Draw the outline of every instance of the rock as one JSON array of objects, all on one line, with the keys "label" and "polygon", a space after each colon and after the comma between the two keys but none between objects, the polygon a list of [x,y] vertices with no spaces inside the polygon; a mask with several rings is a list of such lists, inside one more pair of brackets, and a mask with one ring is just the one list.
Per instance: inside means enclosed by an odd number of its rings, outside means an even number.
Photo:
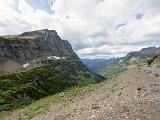
[{"label": "rock", "polygon": [[89,119],[91,120],[96,119],[96,115],[94,114],[90,116]]},{"label": "rock", "polygon": [[137,96],[140,97],[144,97],[149,95],[147,91],[144,87],[138,87],[137,90]]},{"label": "rock", "polygon": [[97,104],[92,104],[91,109],[91,110],[98,109],[101,107]]},{"label": "rock", "polygon": [[137,90],[138,91],[142,90],[142,87],[138,87]]}]

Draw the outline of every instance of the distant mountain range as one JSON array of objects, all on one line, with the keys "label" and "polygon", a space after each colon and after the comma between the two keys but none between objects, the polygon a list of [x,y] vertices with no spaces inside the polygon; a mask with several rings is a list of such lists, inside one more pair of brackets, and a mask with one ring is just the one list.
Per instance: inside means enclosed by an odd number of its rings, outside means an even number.
[{"label": "distant mountain range", "polygon": [[[111,77],[113,77],[118,74],[124,71],[133,67],[149,66],[148,65],[148,61],[154,58],[155,56],[160,56],[160,47],[151,47],[147,48],[143,48],[142,50],[138,51],[131,52],[126,55],[126,56],[121,58],[112,64],[103,68],[104,69],[101,69],[99,73],[104,76]],[[156,58],[158,59],[160,57]]]},{"label": "distant mountain range", "polygon": [[120,58],[112,58],[108,59],[81,59],[81,60],[83,63],[84,64],[91,70],[97,72],[98,72],[102,69],[113,63],[119,59]]}]

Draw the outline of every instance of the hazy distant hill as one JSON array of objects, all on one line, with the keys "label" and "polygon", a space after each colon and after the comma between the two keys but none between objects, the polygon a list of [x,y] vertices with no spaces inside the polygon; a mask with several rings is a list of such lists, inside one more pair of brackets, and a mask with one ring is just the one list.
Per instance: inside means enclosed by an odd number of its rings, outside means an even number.
[{"label": "hazy distant hill", "polygon": [[114,62],[118,60],[118,58],[111,58],[109,59],[81,59],[81,60],[89,69],[93,71],[98,72],[102,69],[106,67]]}]

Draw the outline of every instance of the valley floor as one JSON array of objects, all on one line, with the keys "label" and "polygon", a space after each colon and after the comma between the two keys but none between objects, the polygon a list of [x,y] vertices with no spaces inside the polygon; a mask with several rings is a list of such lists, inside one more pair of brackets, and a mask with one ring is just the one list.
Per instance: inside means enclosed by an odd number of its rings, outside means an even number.
[{"label": "valley floor", "polygon": [[[3,118],[6,120],[18,120],[22,119],[43,120],[160,120],[160,70],[155,68],[148,68],[135,68],[128,71],[111,80],[106,82],[100,83],[99,87],[94,87],[94,89],[82,90],[81,94],[73,96],[69,98],[65,98],[63,102],[57,103],[59,104],[50,105],[48,109],[46,109],[45,114],[38,115],[31,118],[24,118],[25,110],[21,110],[14,113],[11,116]],[[60,96],[65,96],[62,92]]]}]

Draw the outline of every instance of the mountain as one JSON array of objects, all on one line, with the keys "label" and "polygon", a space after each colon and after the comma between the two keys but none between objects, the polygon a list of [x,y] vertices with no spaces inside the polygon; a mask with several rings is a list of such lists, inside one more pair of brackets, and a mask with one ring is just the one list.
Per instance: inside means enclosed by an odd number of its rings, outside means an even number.
[{"label": "mountain", "polygon": [[117,60],[119,59],[117,58],[112,58],[108,59],[81,59],[81,60],[83,63],[84,64],[91,70],[95,72],[98,72],[105,67],[106,67],[111,64]]},{"label": "mountain", "polygon": [[142,62],[142,64],[147,63],[147,59],[148,60],[153,57],[157,55],[160,55],[160,47],[155,48],[157,47],[151,47],[147,48],[143,48],[143,49],[139,51],[131,52],[124,58],[123,57],[124,61],[128,61],[128,64],[134,64]]},{"label": "mountain", "polygon": [[[37,59],[43,58],[51,56],[79,59],[78,57],[72,49],[71,45],[68,41],[64,40],[60,40],[62,39],[58,36],[56,31],[44,29],[44,30],[33,31],[31,32],[26,32],[22,34],[18,35],[12,35],[0,37],[0,72],[12,72],[12,68],[14,68],[14,63],[18,68],[16,69],[22,69],[23,64],[27,64],[27,63]],[[11,67],[12,66],[10,70],[6,69],[6,67],[4,67],[11,63]],[[15,72],[14,69],[13,72]]]},{"label": "mountain", "polygon": [[131,52],[126,55],[126,56],[121,58],[117,61],[101,70],[100,73],[102,75],[109,77],[113,77],[126,70],[134,67],[147,66],[148,66],[148,61],[156,56],[160,55],[160,47],[151,47],[147,48],[143,48],[142,50],[138,51]]},{"label": "mountain", "polygon": [[60,38],[54,30],[50,30],[44,29],[45,30],[40,30],[28,32],[19,35],[15,35],[1,36],[0,39],[0,111],[9,110],[17,108],[30,103],[39,99],[56,93],[64,90],[71,87],[76,86],[80,86],[87,85],[93,83],[97,83],[105,79],[105,78],[97,74],[92,72],[87,68],[85,67],[76,54],[72,49],[71,44],[67,41]]}]

